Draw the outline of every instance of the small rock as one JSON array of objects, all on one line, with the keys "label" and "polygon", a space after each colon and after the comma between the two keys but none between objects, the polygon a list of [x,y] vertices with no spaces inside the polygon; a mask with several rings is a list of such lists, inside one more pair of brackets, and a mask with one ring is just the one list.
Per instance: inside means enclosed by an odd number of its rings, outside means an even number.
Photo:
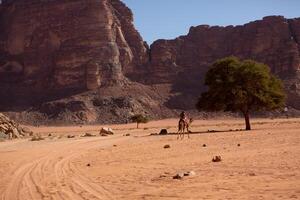
[{"label": "small rock", "polygon": [[207,145],[205,144],[201,145],[204,147],[207,147]]},{"label": "small rock", "polygon": [[212,162],[221,162],[222,161],[221,156],[214,156],[212,160]]},{"label": "small rock", "polygon": [[160,135],[167,135],[168,133],[167,129],[161,129],[161,130],[159,134]]},{"label": "small rock", "polygon": [[128,133],[123,136],[130,136],[130,134]]},{"label": "small rock", "polygon": [[173,179],[182,179],[184,177],[184,173],[179,173],[174,176],[173,175]]},{"label": "small rock", "polygon": [[185,172],[184,175],[185,176],[193,176],[197,174],[193,171],[187,171],[189,172]]},{"label": "small rock", "polygon": [[113,145],[113,147],[117,147],[117,145]]},{"label": "small rock", "polygon": [[249,173],[249,176],[256,176],[256,174],[252,172],[253,173]]},{"label": "small rock", "polygon": [[165,150],[167,148],[170,148],[170,144],[169,146],[168,144],[164,146]]},{"label": "small rock", "polygon": [[236,145],[239,147],[242,145],[238,144]]},{"label": "small rock", "polygon": [[48,137],[51,137],[53,135],[50,133],[49,132]]},{"label": "small rock", "polygon": [[89,163],[85,166],[90,167],[92,165]]},{"label": "small rock", "polygon": [[75,138],[75,135],[68,135],[67,138]]},{"label": "small rock", "polygon": [[97,136],[90,133],[86,133],[81,137],[92,137]]}]

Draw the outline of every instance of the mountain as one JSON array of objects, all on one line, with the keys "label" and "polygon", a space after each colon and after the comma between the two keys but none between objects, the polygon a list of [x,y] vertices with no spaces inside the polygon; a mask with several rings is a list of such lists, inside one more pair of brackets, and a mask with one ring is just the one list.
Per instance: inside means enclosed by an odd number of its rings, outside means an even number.
[{"label": "mountain", "polygon": [[133,15],[130,9],[119,0],[4,0],[0,5],[0,96],[0,111],[4,111],[21,121],[32,123],[89,123],[100,122],[104,123],[119,122],[127,122],[131,115],[135,113],[144,113],[154,118],[174,116],[176,109],[193,109],[198,97],[204,89],[203,80],[208,67],[216,60],[223,57],[233,55],[244,59],[249,58],[268,64],[272,72],[280,77],[284,82],[288,97],[288,105],[300,110],[300,18],[294,19],[286,19],[281,16],[271,16],[240,26],[232,26],[224,27],[203,25],[190,28],[188,35],[179,37],[173,40],[157,40],[149,48],[133,25]]},{"label": "mountain", "polygon": [[[174,90],[182,95],[175,97],[178,99],[182,98],[185,102],[185,95],[191,95],[195,101],[199,92],[193,95],[203,84],[203,77],[209,66],[216,60],[224,57],[233,55],[243,59],[253,59],[266,64],[270,66],[271,72],[275,74],[284,81],[286,90],[288,95],[288,104],[300,110],[300,18],[294,19],[286,19],[281,16],[270,16],[257,21],[251,22],[242,26],[229,26],[225,27],[202,25],[195,27],[191,27],[189,33],[185,36],[181,36],[173,40],[159,40],[154,42],[151,46],[151,57],[150,66],[148,70],[151,75],[150,83],[171,83],[175,86]],[[182,104],[180,101],[178,106]]]},{"label": "mountain", "polygon": [[67,95],[108,86],[121,85],[126,82],[125,74],[133,70],[135,65],[147,62],[147,54],[148,48],[143,41],[140,35],[135,29],[132,22],[133,18],[131,11],[121,2],[117,0],[72,0],[17,0],[13,1],[3,1],[1,8],[0,26],[2,30],[0,34],[0,86],[2,94],[6,94],[9,98],[1,99],[1,103],[16,105],[20,103],[30,104],[54,98],[59,98]]}]

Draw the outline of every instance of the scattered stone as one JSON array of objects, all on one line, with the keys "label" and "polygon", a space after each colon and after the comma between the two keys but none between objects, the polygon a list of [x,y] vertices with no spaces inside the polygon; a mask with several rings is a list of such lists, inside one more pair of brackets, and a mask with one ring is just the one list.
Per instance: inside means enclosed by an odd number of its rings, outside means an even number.
[{"label": "scattered stone", "polygon": [[130,134],[128,133],[126,134],[124,135],[126,136],[130,136]]},{"label": "scattered stone", "polygon": [[221,162],[222,161],[221,156],[214,156],[212,160],[212,162]]},{"label": "scattered stone", "polygon": [[197,174],[193,171],[187,171],[189,172],[185,172],[184,175],[185,176],[195,176]]},{"label": "scattered stone", "polygon": [[114,133],[113,129],[107,127],[103,127],[100,131],[99,134],[102,136],[107,135],[105,136],[110,135],[114,135]]},{"label": "scattered stone", "polygon": [[160,135],[167,135],[168,133],[167,129],[161,129],[161,130],[159,134]]},{"label": "scattered stone", "polygon": [[36,135],[32,137],[30,141],[40,141],[45,139],[40,135]]},{"label": "scattered stone", "polygon": [[86,133],[81,137],[94,137],[97,136],[90,133]]},{"label": "scattered stone", "polygon": [[170,144],[169,146],[168,144],[164,146],[165,150],[167,148],[170,148]]},{"label": "scattered stone", "polygon": [[179,173],[174,176],[173,175],[173,179],[182,179],[184,177],[184,173]]}]

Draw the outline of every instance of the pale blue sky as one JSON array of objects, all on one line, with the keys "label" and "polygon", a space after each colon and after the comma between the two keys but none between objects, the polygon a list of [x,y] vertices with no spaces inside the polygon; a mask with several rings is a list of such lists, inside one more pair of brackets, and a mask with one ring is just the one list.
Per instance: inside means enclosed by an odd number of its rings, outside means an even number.
[{"label": "pale blue sky", "polygon": [[224,26],[229,25],[239,25],[262,18],[262,17],[270,15],[282,15],[288,18],[300,17],[300,0],[121,0],[133,11],[134,15],[136,28],[137,28],[145,40],[150,44],[157,39],[171,39],[187,33],[190,27],[202,24],[216,25],[220,25]]}]

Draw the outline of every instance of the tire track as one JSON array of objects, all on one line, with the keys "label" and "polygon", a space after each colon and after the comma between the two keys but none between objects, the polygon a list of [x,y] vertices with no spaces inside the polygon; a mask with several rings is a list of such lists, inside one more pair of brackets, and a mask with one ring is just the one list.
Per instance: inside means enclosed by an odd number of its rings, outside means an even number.
[{"label": "tire track", "polygon": [[73,159],[81,155],[94,148],[111,146],[114,142],[125,140],[125,137],[113,137],[105,139],[101,138],[83,139],[72,141],[63,141],[55,144],[55,149],[43,152],[41,156],[35,159],[21,165],[17,168],[8,183],[4,193],[1,196],[1,200],[22,200],[26,199],[37,200],[94,200],[114,200],[113,196],[103,187],[92,180],[84,176],[84,174],[71,163]]}]

